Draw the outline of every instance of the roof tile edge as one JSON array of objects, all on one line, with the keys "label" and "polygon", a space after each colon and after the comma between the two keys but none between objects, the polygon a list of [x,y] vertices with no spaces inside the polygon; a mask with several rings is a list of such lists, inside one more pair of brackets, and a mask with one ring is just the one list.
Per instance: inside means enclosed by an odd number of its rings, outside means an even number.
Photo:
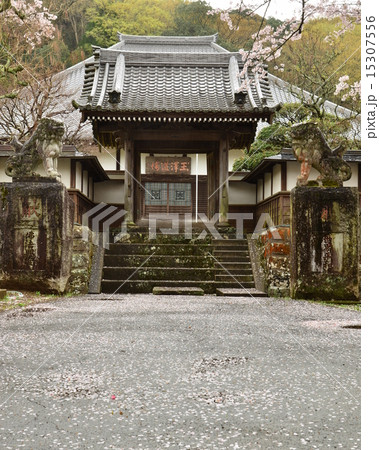
[{"label": "roof tile edge", "polygon": [[201,36],[148,36],[128,35],[118,32],[117,33],[120,42],[122,41],[126,42],[135,43],[149,43],[147,42],[156,43],[165,43],[169,42],[173,44],[176,43],[199,43],[210,44],[216,42],[218,38],[218,33],[213,35]]}]

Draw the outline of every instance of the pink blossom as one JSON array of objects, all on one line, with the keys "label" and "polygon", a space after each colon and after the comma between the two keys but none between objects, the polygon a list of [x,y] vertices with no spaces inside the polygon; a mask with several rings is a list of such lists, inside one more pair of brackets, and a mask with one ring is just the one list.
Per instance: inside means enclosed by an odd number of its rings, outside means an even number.
[{"label": "pink blossom", "polygon": [[340,77],[334,93],[334,95],[339,95],[342,91],[346,91],[341,98],[343,102],[349,99],[356,101],[360,99],[361,97],[361,82],[356,82],[351,85],[350,85],[346,82],[350,79],[348,75],[343,75],[345,76]]},{"label": "pink blossom", "polygon": [[41,44],[46,39],[51,39],[54,37],[55,29],[53,23],[52,23],[57,17],[49,12],[43,5],[42,0],[32,0],[28,2],[25,0],[11,0],[11,7],[0,14],[0,20],[12,27],[16,26],[22,29],[24,38],[32,49]]},{"label": "pink blossom", "polygon": [[[247,51],[241,48],[240,53],[245,64],[241,77],[246,76],[249,68],[249,74],[254,78],[256,74],[259,78],[265,75],[265,62],[274,61],[280,56],[282,47],[288,40],[295,41],[301,39],[302,23],[297,19],[290,19],[285,21],[276,29],[268,25],[262,28],[259,32],[252,35],[253,44],[251,49]],[[337,29],[326,38],[327,42],[333,45],[334,41],[360,22],[360,11],[361,5],[359,0],[354,5],[350,4],[326,3],[320,0],[317,5],[312,5],[306,1],[303,13],[304,21],[308,21],[317,17],[324,17],[330,20],[339,18],[340,24]],[[256,13],[259,5],[250,5],[249,8],[241,1],[236,5],[225,10],[217,9],[207,12],[212,15],[219,14],[221,20],[227,23],[230,30],[234,29],[230,13],[234,10],[239,9],[243,11],[247,10],[251,14]],[[345,85],[337,85],[336,90],[340,91],[346,89]],[[351,93],[358,97],[358,89],[356,86]],[[265,6],[268,2],[262,2],[260,6]],[[278,70],[283,71],[285,66],[281,66]]]}]

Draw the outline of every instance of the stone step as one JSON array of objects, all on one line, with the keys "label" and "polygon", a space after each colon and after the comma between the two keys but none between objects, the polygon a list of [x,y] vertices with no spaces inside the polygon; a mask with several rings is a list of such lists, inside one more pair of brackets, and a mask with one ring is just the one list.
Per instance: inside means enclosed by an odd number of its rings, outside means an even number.
[{"label": "stone step", "polygon": [[[147,266],[125,267],[113,267],[105,266],[103,269],[103,278],[108,279],[127,279],[130,277],[133,279],[159,279],[166,278],[184,280],[195,280],[199,278],[201,280],[218,280],[223,281],[224,278],[235,277],[241,278],[252,277],[253,275],[251,269],[231,269],[227,271],[221,268],[205,267],[165,267]],[[244,281],[251,281],[247,279]]]},{"label": "stone step", "polygon": [[217,259],[226,259],[230,257],[236,257],[240,258],[247,259],[249,258],[249,254],[247,250],[215,250],[214,249],[213,254]]},{"label": "stone step", "polygon": [[245,261],[243,262],[237,261],[239,262],[233,261],[235,262],[215,261],[214,263],[214,267],[220,270],[226,271],[237,270],[249,270],[251,274],[252,272],[252,268],[250,262]]},{"label": "stone step", "polygon": [[217,289],[222,288],[239,288],[243,287],[249,289],[256,287],[253,282],[244,282],[242,283],[228,282],[200,281],[196,280],[192,281],[166,280],[130,280],[126,281],[122,280],[108,280],[104,279],[102,282],[101,292],[109,294],[118,293],[152,293],[153,287],[194,287],[203,289],[204,293],[209,294],[215,294]]},{"label": "stone step", "polygon": [[264,292],[258,290],[254,288],[217,288],[215,293],[219,296],[238,297],[268,297],[268,295]]},{"label": "stone step", "polygon": [[212,242],[213,245],[215,245],[215,247],[224,246],[232,247],[239,246],[246,246],[247,248],[247,240],[245,239],[214,239]]},{"label": "stone step", "polygon": [[205,268],[214,265],[214,260],[211,255],[206,254],[204,255],[183,255],[179,256],[175,255],[154,255],[147,259],[149,255],[140,255],[136,254],[124,255],[116,255],[106,254],[104,258],[104,266],[109,267],[138,267],[143,264],[146,267],[187,267],[191,268],[194,267]]},{"label": "stone step", "polygon": [[244,287],[250,289],[255,288],[246,240],[240,239],[234,239],[188,241],[182,237],[162,235],[157,237],[156,241],[146,241],[148,233],[136,233],[130,240],[134,242],[111,244],[105,255],[103,272],[102,293],[112,293],[116,291],[122,293],[152,293],[154,288],[169,288],[175,293],[184,288],[200,289],[209,294],[215,294],[218,288],[239,288]]},{"label": "stone step", "polygon": [[230,275],[237,276],[253,276],[252,269],[248,267],[249,268],[244,269],[238,268],[228,268],[224,267],[226,268],[216,268],[214,269],[215,275],[216,277],[224,275],[226,276]]},{"label": "stone step", "polygon": [[227,274],[223,273],[225,274],[216,274],[215,277],[215,281],[226,281],[245,282],[252,282],[253,280],[253,276],[250,272],[250,274],[243,275],[237,274]]},{"label": "stone step", "polygon": [[159,244],[133,243],[131,244],[110,244],[110,248],[106,250],[106,255],[128,255],[132,254],[141,255],[151,255],[149,254],[178,256],[181,255],[203,255],[212,252],[212,247],[207,244]]},{"label": "stone step", "polygon": [[246,263],[250,264],[250,259],[247,253],[244,255],[237,254],[234,252],[229,253],[225,255],[226,254],[221,253],[217,253],[214,250],[213,254],[215,262],[218,261],[222,263]]},{"label": "stone step", "polygon": [[[127,233],[131,235],[140,234],[148,234],[152,231],[154,231],[154,227],[148,225],[148,218],[146,223],[131,227],[128,228]],[[205,230],[210,235],[210,229],[202,222],[193,222],[189,229],[191,229],[193,236],[201,233]],[[167,235],[166,232],[162,232],[161,230],[167,228],[172,228],[172,220],[162,221],[159,219],[155,230],[157,235]],[[219,230],[221,237],[227,239],[237,239],[236,231],[230,230],[229,231]],[[178,234],[173,236],[181,236],[186,234],[186,228],[183,222],[180,221]],[[111,229],[112,234],[116,235],[121,232],[121,227],[116,227]]]},{"label": "stone step", "polygon": [[[124,235],[121,237],[116,234],[118,233],[113,233],[110,238],[110,242],[117,244],[142,243],[151,243],[155,244],[160,243],[169,243],[186,244],[195,242],[204,243],[210,243],[212,239],[208,238],[198,239],[199,235],[200,234],[192,233],[190,238],[183,234],[174,235],[157,233],[155,234],[144,233],[133,233]],[[117,242],[113,241],[117,238],[118,240]]]},{"label": "stone step", "polygon": [[214,251],[220,252],[223,251],[243,252],[248,252],[248,248],[247,244],[245,245],[238,244],[234,245],[231,245],[223,243],[221,244],[222,243],[219,244],[214,246]]},{"label": "stone step", "polygon": [[180,256],[168,255],[154,255],[147,259],[149,255],[137,255],[133,254],[129,255],[114,255],[106,254],[104,258],[104,267],[138,267],[143,264],[149,267],[211,267],[213,264],[215,268],[221,269],[224,268],[227,270],[236,269],[247,270],[251,270],[250,260],[246,259],[239,261],[232,261],[216,260],[210,255],[185,255]]},{"label": "stone step", "polygon": [[183,281],[192,280],[206,280],[211,281],[215,279],[215,269],[211,268],[162,267],[103,267],[103,279],[113,280],[125,280],[129,279],[138,280],[152,280],[156,279],[158,280],[167,279]]},{"label": "stone step", "polygon": [[188,286],[180,287],[161,287],[155,286],[153,289],[152,293],[155,295],[186,295],[203,296],[204,294],[204,290],[200,288],[196,287],[186,287]]}]

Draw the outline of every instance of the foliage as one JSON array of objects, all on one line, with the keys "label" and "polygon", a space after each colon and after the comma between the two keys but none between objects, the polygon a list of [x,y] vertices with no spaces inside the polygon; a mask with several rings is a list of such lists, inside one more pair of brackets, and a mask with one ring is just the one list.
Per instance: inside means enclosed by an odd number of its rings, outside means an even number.
[{"label": "foliage", "polygon": [[63,2],[60,0],[43,0],[44,5],[53,13],[57,16],[55,23],[57,31],[55,40],[59,41],[60,45],[66,49],[62,56],[61,62],[66,66],[71,66],[83,60],[92,54],[91,44],[86,40],[85,35],[88,25],[87,9],[93,4],[93,0],[66,0]]},{"label": "foliage", "polygon": [[354,139],[351,129],[351,120],[348,118],[341,118],[328,114],[324,114],[322,118],[315,116],[310,109],[304,105],[300,104],[285,104],[273,120],[273,124],[263,128],[259,133],[256,139],[249,149],[245,151],[243,156],[234,162],[233,170],[252,170],[259,165],[264,158],[278,154],[284,148],[289,148],[292,146],[291,131],[291,126],[297,123],[310,121],[316,122],[326,138],[331,148],[334,148],[343,143],[350,149],[356,149],[360,148],[360,141]]},{"label": "foliage", "polygon": [[51,74],[49,68],[40,73],[40,79],[32,80],[14,98],[5,98],[0,100],[0,135],[9,137],[14,136],[23,141],[30,137],[42,119],[43,118],[53,118],[65,122],[65,135],[64,139],[66,143],[70,143],[77,144],[80,138],[80,133],[84,126],[80,121],[78,112],[77,120],[65,120],[69,117],[71,117],[73,110],[71,103],[72,97],[78,93],[67,87],[64,80],[58,75]]},{"label": "foliage", "polygon": [[[44,42],[53,38],[55,29],[53,23],[56,17],[45,8],[40,0],[9,0],[0,2],[0,19],[1,23],[0,36],[0,97],[4,96],[13,97],[17,95],[18,78],[18,74],[24,70],[26,64],[30,54],[34,52],[37,48],[42,46]],[[21,87],[26,81],[20,81]]]},{"label": "foliage", "polygon": [[117,32],[136,35],[159,35],[173,23],[173,11],[180,0],[151,0],[147,2],[144,0],[136,0],[132,2],[125,0],[94,0],[93,5],[87,9],[87,16],[89,21],[88,28],[85,34],[90,39],[92,43],[100,46],[107,47],[117,42]]},{"label": "foliage", "polygon": [[[280,57],[275,62],[268,65],[272,72],[279,71],[281,78],[296,86],[309,92],[312,96],[306,100],[304,95],[300,95],[300,100],[313,106],[315,114],[319,116],[323,114],[322,106],[326,100],[330,100],[359,112],[360,106],[359,100],[360,96],[359,86],[360,74],[360,52],[355,50],[359,49],[360,35],[360,25],[342,35],[330,45],[327,39],[338,25],[338,20],[317,19],[305,24],[301,41],[289,42],[283,49]],[[338,69],[343,66],[344,73],[349,75],[341,76]],[[351,84],[357,89],[355,95],[351,88]],[[350,86],[347,81],[351,82]]]},{"label": "foliage", "polygon": [[[279,25],[275,22],[265,23],[264,19],[271,4],[271,0],[266,0],[260,4],[246,6],[242,0],[238,4],[239,11],[252,15],[259,10],[263,10],[263,17],[258,31],[254,33],[252,46],[245,50],[240,50],[245,64],[241,76],[244,80],[240,90],[246,89],[249,83],[257,76],[261,77],[265,75],[268,63],[277,61],[283,50],[292,42],[302,39],[305,24],[316,17],[323,17],[333,24],[333,30],[324,39],[324,43],[332,48],[346,32],[353,30],[360,21],[360,0],[355,3],[326,3],[321,1],[316,5],[307,0],[301,0],[301,11],[297,18],[284,21]],[[238,30],[231,15],[237,7],[232,7],[225,11],[219,9],[213,10],[211,14],[219,14],[221,19],[226,23],[231,30]],[[329,81],[328,78],[331,73],[328,69],[327,73],[322,73],[320,78],[324,82]],[[357,84],[351,92],[356,96],[359,91],[359,87]],[[284,70],[285,63],[281,63],[280,70]],[[326,60],[329,56],[327,51]]]},{"label": "foliage", "polygon": [[173,14],[173,25],[162,33],[165,35],[178,36],[189,36],[210,35],[217,32],[216,20],[208,15],[207,14],[209,7],[208,3],[202,0],[190,2],[186,1],[178,3]]}]

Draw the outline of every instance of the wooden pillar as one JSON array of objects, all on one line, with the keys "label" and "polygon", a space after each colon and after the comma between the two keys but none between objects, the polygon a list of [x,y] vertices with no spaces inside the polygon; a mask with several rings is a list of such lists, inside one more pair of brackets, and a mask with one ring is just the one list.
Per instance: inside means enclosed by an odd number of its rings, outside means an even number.
[{"label": "wooden pillar", "polygon": [[207,154],[207,170],[208,192],[208,218],[211,219],[214,215],[216,213],[216,209],[218,194],[216,191],[216,172],[215,155],[214,151]]},{"label": "wooden pillar", "polygon": [[124,143],[125,155],[125,167],[124,190],[124,208],[126,212],[126,219],[127,223],[134,223],[134,194],[135,186],[133,172],[134,174],[134,142],[130,139],[125,139]]},{"label": "wooden pillar", "polygon": [[141,154],[138,152],[134,154],[134,178],[135,176],[134,183],[134,219],[137,220],[142,216],[141,207],[142,184],[141,181]]},{"label": "wooden pillar", "polygon": [[229,203],[229,192],[228,169],[228,165],[229,147],[229,143],[227,138],[220,139],[219,154],[219,214],[220,212],[219,223],[221,225],[227,225],[228,221]]}]

